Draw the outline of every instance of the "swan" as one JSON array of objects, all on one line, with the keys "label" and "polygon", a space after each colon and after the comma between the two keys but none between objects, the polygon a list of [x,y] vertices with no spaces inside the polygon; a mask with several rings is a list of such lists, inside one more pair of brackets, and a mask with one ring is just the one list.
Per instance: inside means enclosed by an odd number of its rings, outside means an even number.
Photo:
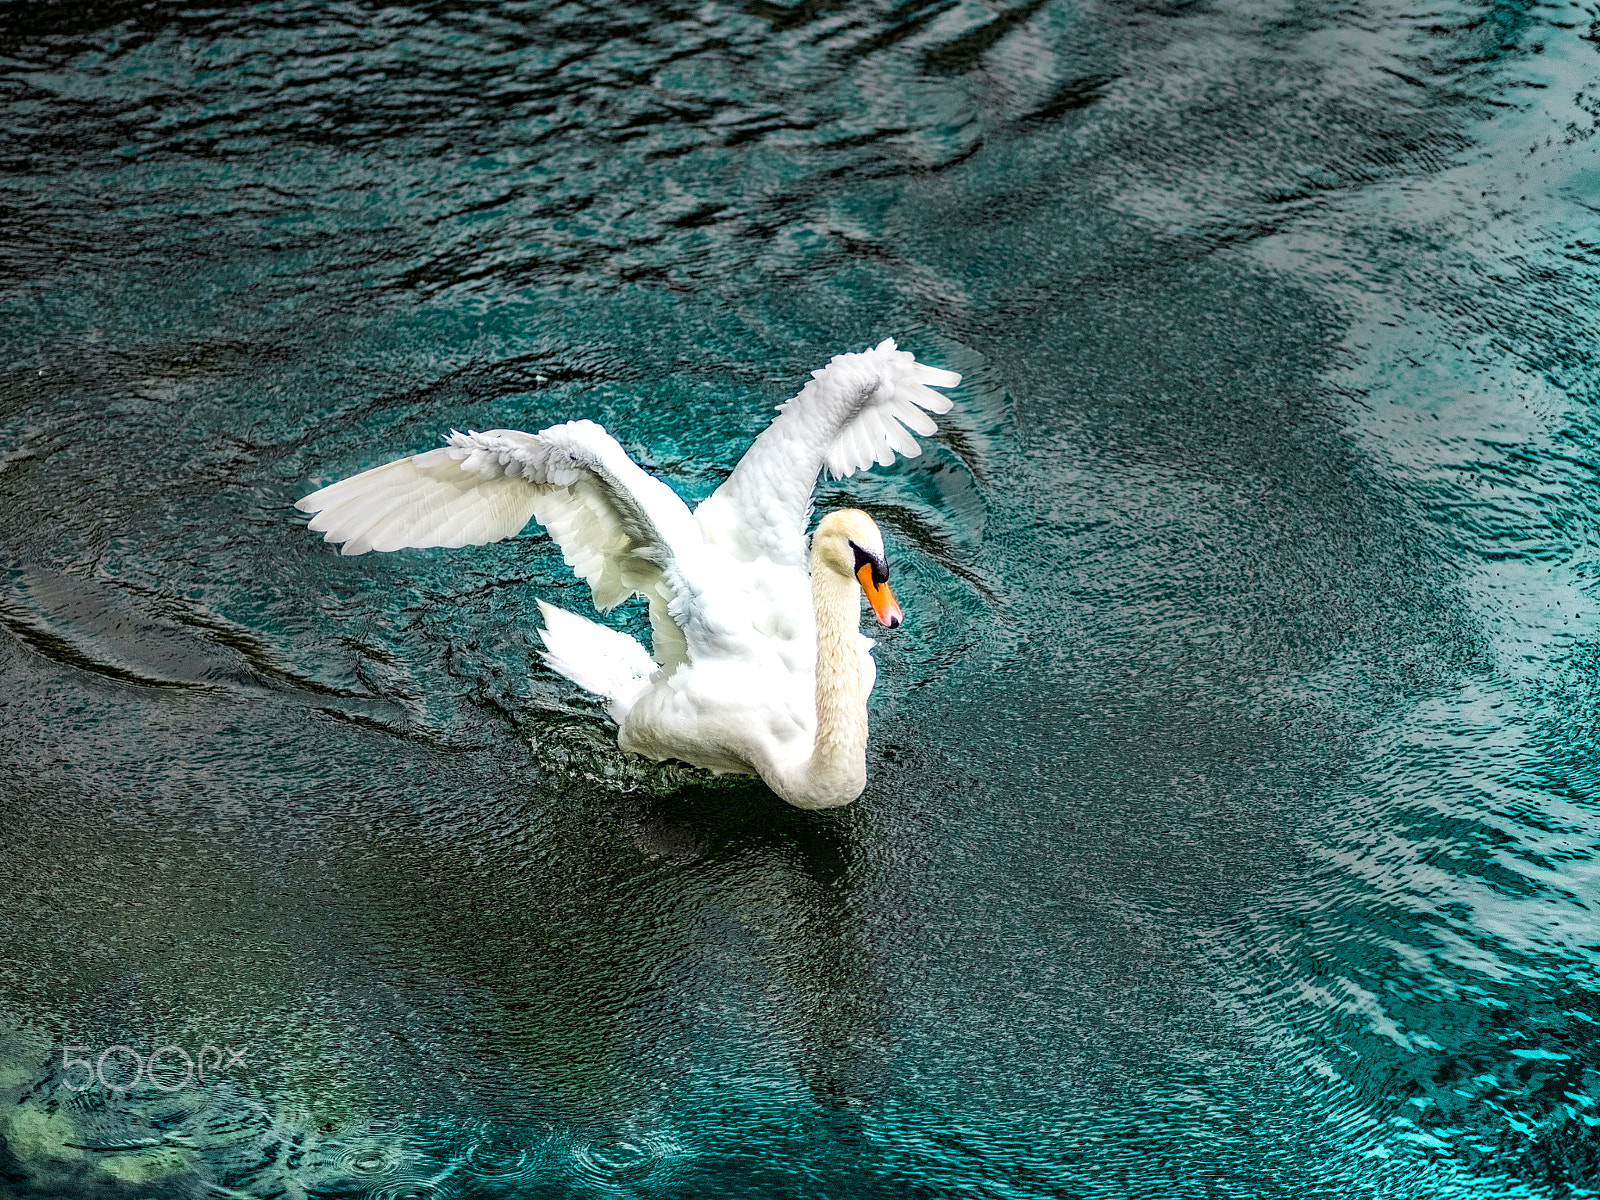
[{"label": "swan", "polygon": [[859,797],[866,785],[867,699],[876,677],[871,641],[859,632],[862,594],[880,623],[893,629],[904,615],[892,591],[882,533],[866,513],[851,508],[826,514],[806,547],[813,489],[823,468],[838,477],[921,453],[915,435],[929,436],[953,402],[933,389],[958,386],[961,375],[920,363],[888,338],[868,351],[835,355],[777,414],[722,484],[692,512],[667,484],[644,471],[598,423],[577,419],[533,433],[502,429],[450,434],[444,446],[392,462],[317,490],[296,503],[313,517],[307,527],[351,555],[405,548],[483,544],[514,536],[532,519],[543,525],[603,612],[636,594],[647,601],[652,646],[540,600],[545,660],[551,668],[606,701],[623,750],[659,760],[676,759],[715,773],[757,774],[781,799],[804,810],[838,807]]}]

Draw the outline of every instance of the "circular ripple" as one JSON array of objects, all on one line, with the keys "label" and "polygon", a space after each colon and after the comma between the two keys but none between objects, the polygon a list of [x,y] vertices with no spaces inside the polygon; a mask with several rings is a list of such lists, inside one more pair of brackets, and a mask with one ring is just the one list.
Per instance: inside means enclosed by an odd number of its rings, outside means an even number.
[{"label": "circular ripple", "polygon": [[448,1195],[443,1187],[429,1180],[412,1179],[410,1180],[393,1180],[380,1185],[365,1194],[365,1200],[441,1200]]},{"label": "circular ripple", "polygon": [[357,1147],[345,1151],[339,1158],[341,1165],[353,1174],[370,1176],[386,1174],[394,1170],[398,1163],[398,1157],[394,1152],[378,1147]]},{"label": "circular ripple", "polygon": [[652,1172],[670,1155],[671,1147],[659,1138],[631,1131],[626,1133],[606,1134],[591,1138],[574,1137],[569,1144],[572,1163],[581,1175],[592,1180],[637,1179]]},{"label": "circular ripple", "polygon": [[602,1175],[637,1174],[649,1170],[655,1160],[649,1148],[627,1139],[620,1139],[615,1141],[574,1148],[574,1154],[589,1170]]},{"label": "circular ripple", "polygon": [[512,1180],[524,1177],[532,1173],[536,1165],[537,1157],[534,1151],[527,1147],[480,1141],[471,1146],[463,1157],[462,1164],[466,1171],[481,1179],[499,1181]]}]

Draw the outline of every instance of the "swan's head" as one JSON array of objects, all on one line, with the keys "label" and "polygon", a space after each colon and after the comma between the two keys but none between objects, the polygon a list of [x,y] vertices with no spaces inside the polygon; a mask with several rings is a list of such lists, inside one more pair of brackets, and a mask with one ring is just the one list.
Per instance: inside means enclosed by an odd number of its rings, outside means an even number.
[{"label": "swan's head", "polygon": [[903,619],[903,612],[888,584],[888,569],[881,532],[870,516],[860,510],[847,509],[830,512],[819,524],[813,536],[812,570],[827,569],[858,582],[878,621],[889,628],[897,627]]}]

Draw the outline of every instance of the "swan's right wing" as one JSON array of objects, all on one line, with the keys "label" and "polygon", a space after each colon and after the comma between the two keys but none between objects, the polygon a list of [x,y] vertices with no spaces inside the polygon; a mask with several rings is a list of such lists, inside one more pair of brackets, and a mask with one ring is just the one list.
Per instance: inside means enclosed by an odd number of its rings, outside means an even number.
[{"label": "swan's right wing", "polygon": [[695,512],[705,535],[747,561],[763,556],[783,565],[804,566],[805,538],[816,480],[823,469],[838,477],[921,453],[917,437],[931,435],[937,429],[931,415],[949,412],[953,401],[932,389],[958,386],[961,375],[920,363],[888,338],[869,351],[836,355],[790,400],[779,406],[779,415],[754,442],[726,481]]},{"label": "swan's right wing", "polygon": [[308,526],[349,555],[405,548],[481,544],[513,536],[532,518],[544,525],[573,571],[590,585],[596,607],[606,611],[637,592],[649,600],[656,660],[669,667],[685,660],[684,635],[669,611],[691,600],[681,564],[703,541],[691,513],[672,489],[640,468],[602,427],[590,421],[573,421],[533,434],[510,430],[451,434],[446,446],[367,471],[303,497],[296,507],[315,514]]}]

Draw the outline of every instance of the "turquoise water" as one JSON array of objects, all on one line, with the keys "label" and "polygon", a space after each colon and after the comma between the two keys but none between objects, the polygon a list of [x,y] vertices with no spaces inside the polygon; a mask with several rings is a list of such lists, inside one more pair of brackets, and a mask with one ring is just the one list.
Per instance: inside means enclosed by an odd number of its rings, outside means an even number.
[{"label": "turquoise water", "polygon": [[[20,1197],[1578,1197],[1600,1193],[1600,699],[1599,140],[1597,7],[1365,1],[747,4],[14,4],[0,8],[0,722],[0,1195]],[[292,503],[314,487],[466,429],[596,418],[690,499],[703,497],[814,366],[887,337],[967,378],[923,457],[821,489],[823,506],[865,506],[884,527],[907,624],[880,637],[868,793],[834,814],[791,811],[762,789],[624,757],[596,704],[536,663],[535,597],[587,612],[587,596],[537,530],[493,547],[341,558],[305,531]]]}]

